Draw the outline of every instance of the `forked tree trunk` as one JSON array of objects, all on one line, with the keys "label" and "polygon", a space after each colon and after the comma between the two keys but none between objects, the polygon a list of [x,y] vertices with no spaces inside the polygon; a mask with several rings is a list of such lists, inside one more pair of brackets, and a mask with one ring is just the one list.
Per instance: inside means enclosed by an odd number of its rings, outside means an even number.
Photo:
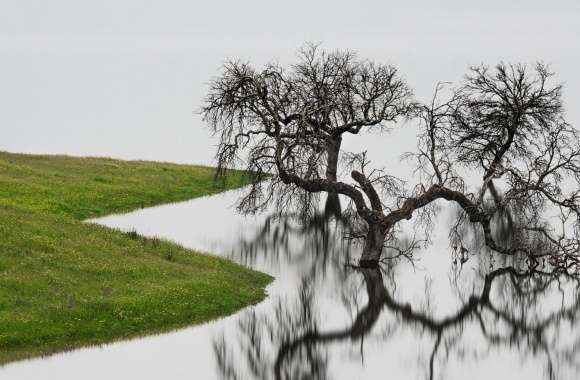
[{"label": "forked tree trunk", "polygon": [[[342,139],[341,135],[334,138],[329,139],[326,150],[327,150],[326,177],[327,180],[335,182],[337,181],[337,172],[339,155]],[[333,192],[328,192],[325,207],[325,215],[330,216],[340,216],[342,211],[339,197],[337,193]]]},{"label": "forked tree trunk", "polygon": [[370,268],[377,267],[379,263],[381,256],[383,248],[386,235],[386,231],[383,227],[378,224],[373,224],[369,226],[366,238],[364,244],[363,250],[359,264],[360,267]]}]

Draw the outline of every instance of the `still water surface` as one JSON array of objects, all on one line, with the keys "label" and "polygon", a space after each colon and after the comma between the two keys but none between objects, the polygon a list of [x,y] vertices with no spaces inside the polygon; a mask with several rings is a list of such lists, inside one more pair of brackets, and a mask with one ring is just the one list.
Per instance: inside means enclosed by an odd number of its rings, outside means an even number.
[{"label": "still water surface", "polygon": [[447,236],[449,215],[443,214],[436,222],[431,245],[418,251],[413,265],[406,260],[394,261],[379,270],[356,271],[346,265],[357,258],[360,247],[343,239],[340,223],[315,218],[303,226],[290,214],[277,219],[268,214],[247,218],[237,214],[232,206],[238,195],[235,191],[219,195],[102,218],[96,222],[108,226],[172,240],[190,248],[212,252],[273,275],[276,279],[268,288],[268,298],[259,304],[217,321],[160,335],[77,350],[48,357],[10,364],[0,369],[0,379],[267,379],[466,379],[576,379],[580,362],[580,335],[575,328],[580,306],[576,283],[562,276],[545,275],[527,276],[518,274],[498,258],[491,260],[473,256],[461,268],[453,264]]}]

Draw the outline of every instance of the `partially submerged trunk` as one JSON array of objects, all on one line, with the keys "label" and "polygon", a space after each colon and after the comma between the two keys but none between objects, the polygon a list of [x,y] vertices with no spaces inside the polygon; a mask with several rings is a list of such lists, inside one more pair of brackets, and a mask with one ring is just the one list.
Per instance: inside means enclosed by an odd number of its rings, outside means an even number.
[{"label": "partially submerged trunk", "polygon": [[385,228],[378,224],[370,224],[364,244],[363,250],[359,264],[360,267],[369,268],[377,267],[379,264],[386,236],[386,232]]},{"label": "partially submerged trunk", "polygon": [[[326,174],[326,179],[333,182],[337,182],[337,172],[340,148],[341,148],[342,136],[338,136],[329,140],[326,149],[327,153]],[[325,207],[325,216],[340,216],[342,212],[339,196],[336,192],[328,192]]]},{"label": "partially submerged trunk", "polygon": [[[500,217],[505,217],[507,222],[507,227],[512,231],[514,223],[512,215],[510,210],[504,206],[500,206]],[[497,190],[492,179],[488,183],[488,188],[493,198],[496,205],[497,206],[501,205],[502,197]]]},{"label": "partially submerged trunk", "polygon": [[327,194],[327,198],[325,203],[324,214],[327,217],[335,217],[339,218],[342,213],[340,199],[336,192],[331,192]]}]

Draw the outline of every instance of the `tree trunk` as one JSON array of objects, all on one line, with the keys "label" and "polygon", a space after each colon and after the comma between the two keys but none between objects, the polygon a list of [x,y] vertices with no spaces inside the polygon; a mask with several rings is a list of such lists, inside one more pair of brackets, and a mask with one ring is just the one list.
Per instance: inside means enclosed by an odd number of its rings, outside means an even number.
[{"label": "tree trunk", "polygon": [[358,265],[361,267],[370,268],[377,267],[382,253],[384,242],[386,236],[386,232],[384,228],[377,224],[369,225],[369,229],[364,244],[362,255]]},{"label": "tree trunk", "polygon": [[[496,205],[496,206],[501,204],[502,198],[495,186],[493,180],[488,181],[488,187]],[[504,216],[507,218],[508,228],[511,231],[513,228],[514,223],[513,220],[510,210],[502,207],[500,211],[504,214],[499,216]]]},{"label": "tree trunk", "polygon": [[333,192],[328,192],[325,204],[324,215],[328,217],[334,216],[335,217],[340,217],[342,212],[341,207],[340,199],[337,193]]},{"label": "tree trunk", "polygon": [[[338,162],[342,139],[341,135],[334,138],[329,139],[326,150],[327,150],[326,177],[327,180],[335,182],[337,181],[337,174]],[[330,216],[340,216],[342,211],[339,197],[336,192],[328,192],[325,207],[325,215]]]}]

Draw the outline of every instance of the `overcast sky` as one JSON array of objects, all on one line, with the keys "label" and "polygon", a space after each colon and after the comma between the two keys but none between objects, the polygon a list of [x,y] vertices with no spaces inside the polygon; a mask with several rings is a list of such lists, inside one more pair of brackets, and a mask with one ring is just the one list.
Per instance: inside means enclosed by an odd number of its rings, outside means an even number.
[{"label": "overcast sky", "polygon": [[[214,143],[196,113],[206,89],[205,85],[226,58],[241,58],[260,64],[268,60],[291,61],[297,48],[307,41],[322,42],[327,49],[347,48],[357,51],[361,56],[397,65],[421,100],[430,95],[437,81],[459,81],[470,64],[542,60],[552,65],[558,80],[565,83],[564,97],[570,121],[580,127],[580,111],[577,105],[580,94],[580,1],[384,1],[238,1],[50,0],[0,0],[0,150],[139,158],[183,162],[211,163]],[[407,128],[388,136],[346,142],[351,149],[371,148],[376,156],[399,153],[405,145],[412,147],[414,130]],[[406,142],[393,148],[388,143],[396,136]]]}]

